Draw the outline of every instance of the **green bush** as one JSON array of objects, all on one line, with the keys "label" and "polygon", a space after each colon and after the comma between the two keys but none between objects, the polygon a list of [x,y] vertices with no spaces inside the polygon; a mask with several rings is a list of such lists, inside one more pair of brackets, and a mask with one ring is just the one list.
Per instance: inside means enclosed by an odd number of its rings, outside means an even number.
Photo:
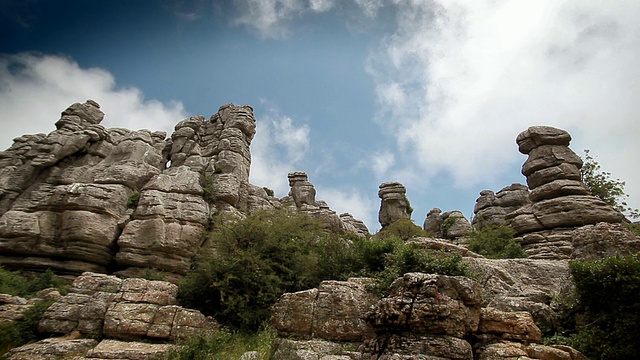
[{"label": "green bush", "polygon": [[263,188],[267,195],[273,197],[275,195],[274,190],[271,189],[267,187],[263,187]]},{"label": "green bush", "polygon": [[257,212],[240,221],[224,223],[211,233],[209,251],[203,252],[197,261],[194,268],[181,283],[179,296],[186,305],[200,310],[205,314],[214,316],[218,321],[233,328],[245,330],[256,330],[270,315],[270,306],[285,292],[292,292],[317,286],[322,279],[318,277],[319,248],[328,236],[321,224],[304,215],[282,210]]},{"label": "green bush", "polygon": [[48,288],[56,288],[62,293],[66,293],[68,286],[65,282],[57,278],[55,274],[51,270],[47,269],[45,272],[33,277],[27,277],[22,275],[16,271],[10,271],[0,267],[0,293],[29,298],[33,297],[38,291]]},{"label": "green bush", "polygon": [[[203,190],[203,196],[206,201],[210,203],[216,200],[217,191],[213,175],[205,172],[201,172],[200,177],[200,183]],[[213,173],[218,173],[217,171]]]},{"label": "green bush", "polygon": [[269,357],[271,344],[277,333],[273,327],[267,327],[254,334],[250,334],[235,332],[223,329],[208,337],[202,336],[197,336],[179,340],[177,346],[171,349],[168,355],[168,360],[203,360],[207,359],[226,360],[238,360],[246,351],[257,351],[261,359],[268,359]]},{"label": "green bush", "polygon": [[525,258],[526,254],[522,249],[519,243],[515,242],[513,238],[515,233],[513,229],[505,225],[498,226],[487,226],[480,229],[473,229],[469,235],[467,245],[468,249],[476,253],[492,259]]},{"label": "green bush", "polygon": [[140,193],[139,190],[135,189],[134,189],[130,195],[127,202],[127,207],[132,209],[136,208],[137,205],[140,197]]},{"label": "green bush", "polygon": [[34,304],[23,313],[24,319],[9,323],[0,323],[0,356],[12,348],[20,346],[38,338],[37,335],[37,326],[43,314],[53,302],[55,300],[44,300]]},{"label": "green bush", "polygon": [[427,237],[430,235],[419,226],[414,223],[411,219],[407,218],[401,218],[386,227],[378,232],[374,237],[379,239],[379,238],[395,236],[401,239],[406,241],[411,239],[415,237]]},{"label": "green bush", "polygon": [[569,306],[559,316],[564,320],[563,326],[566,332],[547,339],[548,343],[569,345],[579,350],[591,359],[637,359],[640,354],[640,259],[633,256],[616,256],[608,258],[590,261],[572,261],[569,268],[576,288]]}]

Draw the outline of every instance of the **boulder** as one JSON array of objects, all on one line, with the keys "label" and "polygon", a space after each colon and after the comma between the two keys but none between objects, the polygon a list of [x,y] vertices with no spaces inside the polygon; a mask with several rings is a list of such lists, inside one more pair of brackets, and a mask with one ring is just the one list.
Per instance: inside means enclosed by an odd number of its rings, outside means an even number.
[{"label": "boulder", "polygon": [[476,201],[474,208],[474,216],[472,222],[473,227],[480,229],[486,226],[497,226],[506,224],[506,215],[526,205],[531,204],[528,187],[522,184],[514,183],[502,189],[496,193],[490,190],[484,190],[480,192],[480,196]]}]

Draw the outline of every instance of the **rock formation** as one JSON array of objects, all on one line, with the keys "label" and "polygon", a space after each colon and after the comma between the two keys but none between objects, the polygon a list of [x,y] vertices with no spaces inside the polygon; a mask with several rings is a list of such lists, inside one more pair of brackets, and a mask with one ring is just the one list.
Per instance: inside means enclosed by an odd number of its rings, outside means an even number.
[{"label": "rock formation", "polygon": [[527,186],[522,184],[515,183],[502,189],[496,193],[490,190],[484,190],[480,192],[480,196],[476,201],[474,208],[474,216],[472,222],[473,227],[480,229],[486,226],[494,226],[506,224],[505,216],[517,210],[526,205],[531,204],[529,197],[529,191]]},{"label": "rock formation", "polygon": [[[7,354],[7,358],[12,360],[61,358],[70,355],[85,356],[89,358],[148,358],[166,353],[172,345],[165,342],[197,334],[201,335],[215,332],[219,327],[215,321],[202,315],[199,311],[184,308],[176,305],[177,286],[171,283],[162,281],[153,281],[137,278],[120,279],[114,276],[92,273],[85,273],[75,279],[69,294],[61,297],[57,295],[57,300],[47,309],[38,325],[39,333],[65,335],[65,338],[50,338],[14,349]],[[2,308],[0,314],[7,312]],[[161,343],[149,343],[150,340]]]},{"label": "rock formation", "polygon": [[[48,268],[59,274],[78,275],[87,271],[135,277],[151,268],[162,271],[169,280],[176,281],[187,272],[194,256],[205,241],[207,228],[213,215],[226,215],[242,217],[255,211],[280,207],[281,202],[261,188],[249,183],[251,159],[250,144],[255,134],[256,123],[251,106],[224,105],[208,121],[202,116],[193,116],[178,123],[168,140],[165,133],[145,130],[107,129],[100,125],[104,115],[96,101],[89,100],[83,104],[77,103],[63,111],[54,131],[49,134],[25,135],[14,140],[14,144],[0,155],[0,265],[12,268],[42,271]],[[331,228],[368,233],[358,221],[344,221],[323,202],[316,202],[313,186],[307,182],[308,193],[295,181],[294,197],[299,210],[323,219]]]},{"label": "rock formation", "polygon": [[365,224],[361,221],[355,219],[349,214],[345,214],[338,216],[336,212],[330,209],[326,202],[322,200],[316,200],[316,190],[312,183],[308,181],[308,175],[304,172],[297,171],[288,174],[290,189],[289,196],[280,200],[282,204],[290,204],[296,208],[299,212],[304,213],[321,222],[325,225],[327,229],[340,233],[345,232],[352,232],[360,236],[364,236],[369,233]]},{"label": "rock formation", "polygon": [[423,225],[423,229],[437,238],[454,239],[465,237],[471,232],[471,225],[462,212],[458,210],[448,211],[444,213],[438,208],[433,208],[427,215]]},{"label": "rock formation", "polygon": [[545,346],[540,344],[542,334],[529,313],[522,311],[502,311],[493,307],[487,307],[480,284],[468,278],[418,273],[408,273],[391,284],[389,296],[377,301],[374,296],[368,294],[363,279],[353,279],[343,282],[334,281],[321,283],[320,288],[284,295],[273,308],[273,323],[280,335],[274,342],[271,359],[276,360],[309,358],[320,359],[466,359],[495,359],[506,358],[501,354],[513,353],[532,359],[586,359],[581,354],[572,348],[561,346]]},{"label": "rock formation", "polygon": [[582,160],[568,147],[571,137],[566,131],[546,126],[534,126],[519,134],[516,141],[520,152],[529,156],[522,168],[522,174],[526,176],[530,191],[529,196],[532,203],[510,213],[504,217],[515,230],[527,254],[533,258],[570,258],[574,252],[574,245],[580,242],[575,236],[574,229],[587,225],[591,225],[603,222],[617,224],[624,222],[624,216],[590,193],[587,187],[581,182],[580,171]]},{"label": "rock formation", "polygon": [[406,196],[406,189],[400,182],[384,182],[379,187],[378,195],[381,200],[381,202],[378,219],[383,228],[402,218],[410,218],[412,211],[410,204]]}]

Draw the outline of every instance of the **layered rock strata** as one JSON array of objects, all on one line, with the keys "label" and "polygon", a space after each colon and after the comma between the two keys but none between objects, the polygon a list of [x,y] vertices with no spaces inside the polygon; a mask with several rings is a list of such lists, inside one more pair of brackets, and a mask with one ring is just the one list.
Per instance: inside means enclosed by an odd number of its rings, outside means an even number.
[{"label": "layered rock strata", "polygon": [[470,233],[472,229],[471,225],[462,212],[458,210],[448,211],[443,213],[439,208],[433,208],[427,215],[423,224],[423,229],[436,238],[455,239],[465,237]]},{"label": "layered rock strata", "polygon": [[533,258],[571,258],[573,250],[573,230],[578,227],[604,222],[616,224],[624,221],[624,216],[590,193],[587,187],[581,182],[580,171],[582,160],[568,147],[571,137],[566,131],[547,126],[534,126],[519,134],[516,140],[520,152],[529,156],[522,167],[522,174],[526,176],[530,192],[529,197],[532,202],[509,214],[505,218],[515,230],[527,254]]},{"label": "layered rock strata", "polygon": [[468,278],[419,273],[408,273],[394,282],[390,288],[390,295],[376,302],[374,296],[367,292],[364,279],[355,279],[344,282],[325,282],[317,289],[283,295],[274,307],[273,324],[278,330],[278,337],[273,343],[271,360],[295,359],[437,359],[492,359],[505,358],[499,354],[517,353],[532,359],[585,359],[580,353],[569,347],[540,345],[542,334],[529,313],[524,311],[503,311],[493,307],[484,307],[483,291],[478,283]]},{"label": "layered rock strata", "polygon": [[484,190],[480,192],[480,196],[476,201],[474,208],[474,216],[472,222],[472,226],[479,229],[488,226],[497,226],[506,224],[505,217],[512,212],[517,210],[526,205],[531,204],[529,197],[529,191],[527,186],[522,184],[514,183],[502,189],[495,193],[490,190]]},{"label": "layered rock strata", "polygon": [[381,200],[381,203],[378,216],[379,222],[383,228],[402,218],[410,218],[412,210],[409,201],[406,196],[406,189],[400,182],[384,182],[379,187],[378,195]]},{"label": "layered rock strata", "polygon": [[[58,274],[78,275],[86,271],[117,274],[132,277],[140,276],[151,268],[161,271],[168,280],[176,281],[187,272],[194,256],[206,239],[206,234],[212,215],[227,215],[240,218],[261,209],[274,209],[282,206],[281,202],[263,188],[249,184],[251,159],[250,144],[256,132],[256,123],[251,106],[224,105],[208,120],[201,116],[194,116],[179,122],[170,138],[166,138],[166,133],[145,130],[107,129],[100,125],[104,115],[97,102],[90,100],[82,104],[76,103],[63,111],[54,131],[49,134],[26,135],[16,139],[11,147],[0,154],[0,264],[6,267],[39,271],[51,269]],[[330,229],[368,234],[362,223],[347,216],[343,220],[323,202],[315,200],[315,188],[305,180],[292,179],[292,193],[298,210],[323,220]]]}]

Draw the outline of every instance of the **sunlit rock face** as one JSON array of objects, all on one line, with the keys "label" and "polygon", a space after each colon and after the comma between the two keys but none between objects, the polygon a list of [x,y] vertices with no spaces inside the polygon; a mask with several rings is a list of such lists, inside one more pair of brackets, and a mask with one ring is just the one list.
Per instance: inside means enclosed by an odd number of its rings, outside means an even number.
[{"label": "sunlit rock face", "polygon": [[378,195],[381,200],[381,203],[379,213],[379,221],[382,227],[383,228],[402,218],[410,218],[411,214],[409,201],[406,196],[406,188],[400,182],[384,182],[379,187]]}]

